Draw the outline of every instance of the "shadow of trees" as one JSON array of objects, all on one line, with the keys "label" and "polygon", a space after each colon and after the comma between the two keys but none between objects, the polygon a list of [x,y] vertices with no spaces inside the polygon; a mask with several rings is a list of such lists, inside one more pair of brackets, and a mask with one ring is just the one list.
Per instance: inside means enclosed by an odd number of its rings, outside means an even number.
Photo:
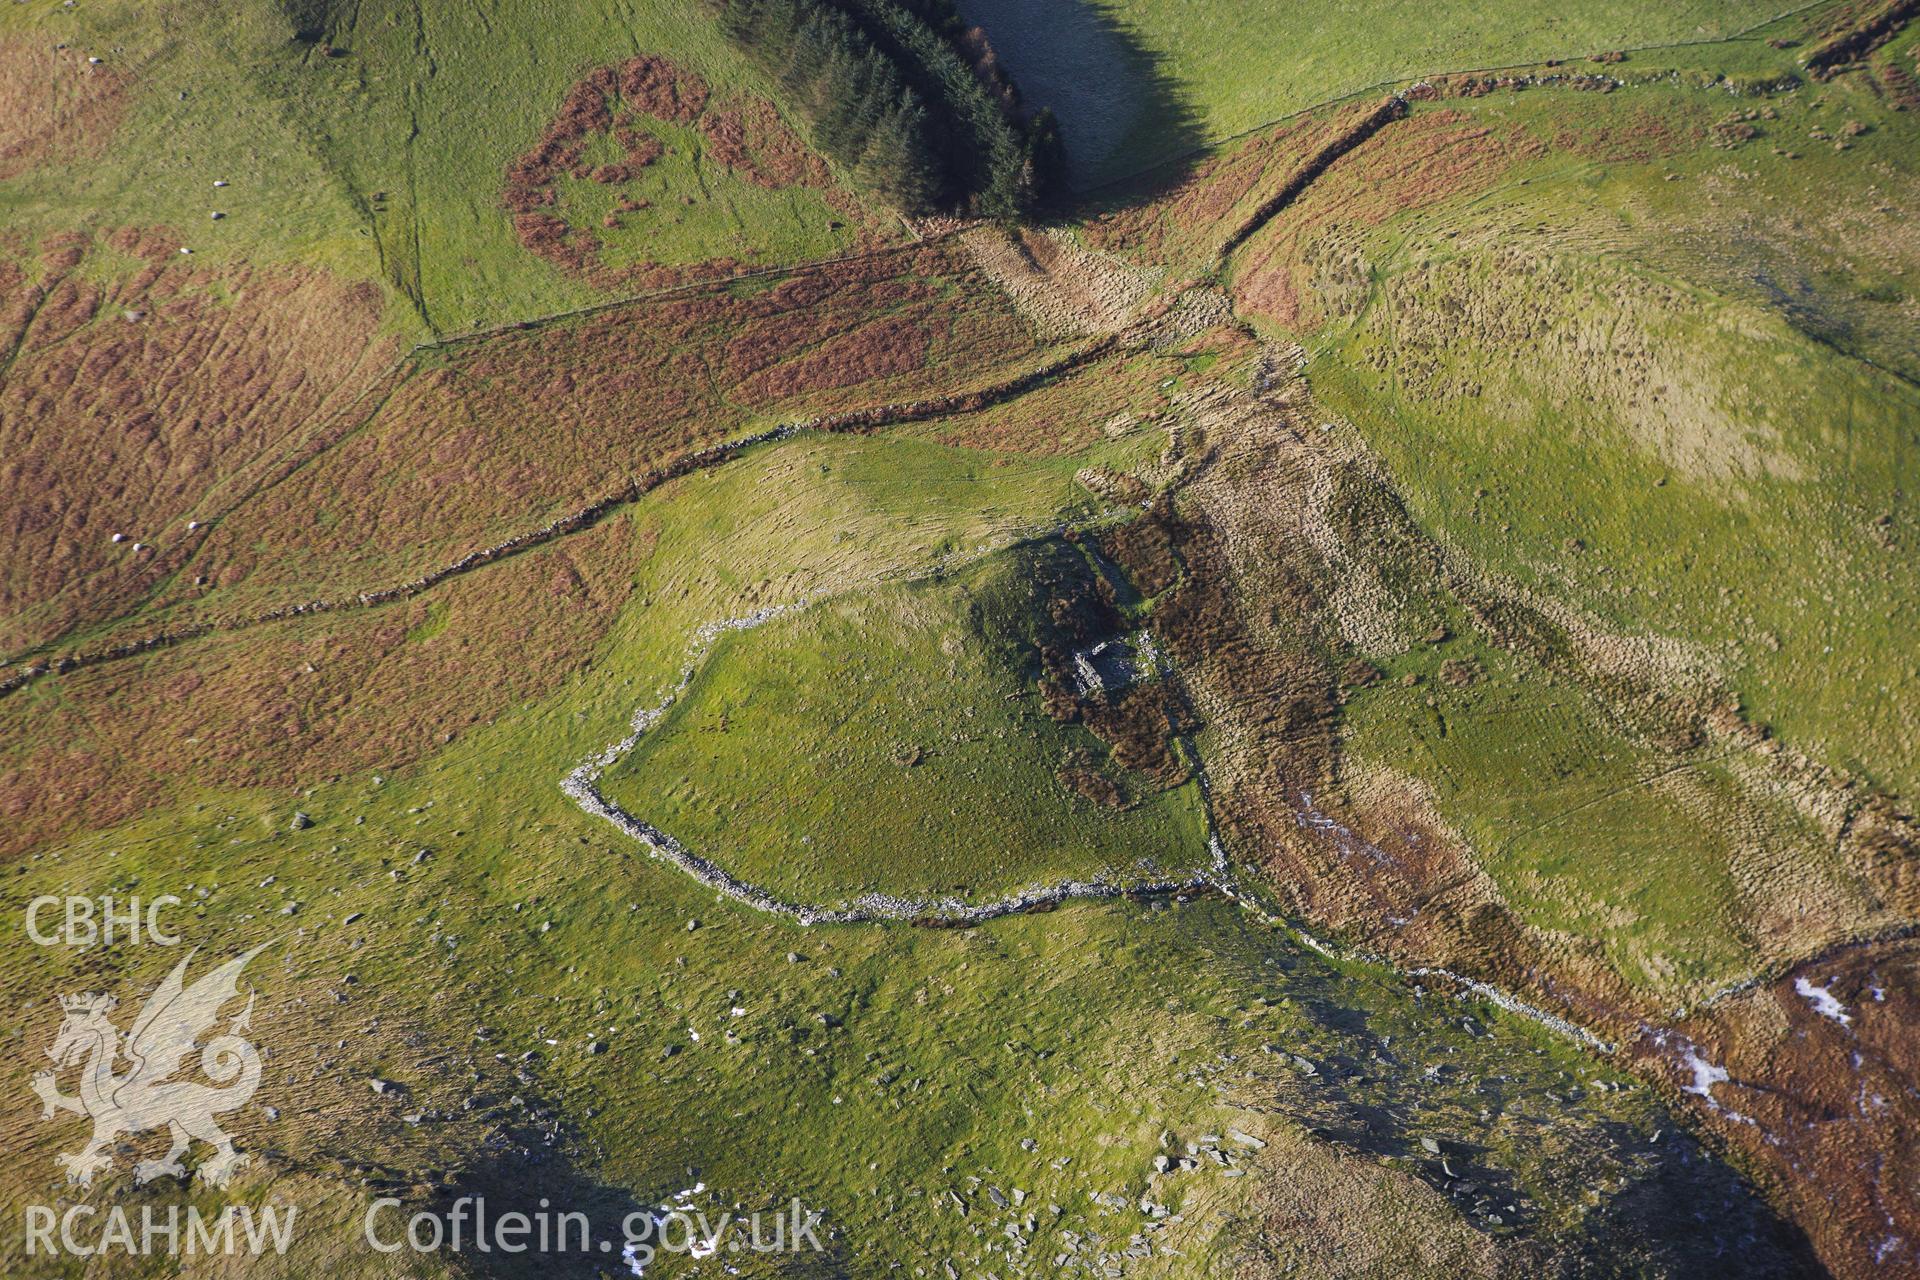
[{"label": "shadow of trees", "polygon": [[1161,64],[1098,0],[959,0],[964,21],[982,27],[1029,108],[1049,107],[1058,117],[1068,156],[1067,185],[1074,196],[1115,187],[1149,167],[1161,183],[1177,182],[1185,173],[1185,162],[1208,143],[1191,102]]}]

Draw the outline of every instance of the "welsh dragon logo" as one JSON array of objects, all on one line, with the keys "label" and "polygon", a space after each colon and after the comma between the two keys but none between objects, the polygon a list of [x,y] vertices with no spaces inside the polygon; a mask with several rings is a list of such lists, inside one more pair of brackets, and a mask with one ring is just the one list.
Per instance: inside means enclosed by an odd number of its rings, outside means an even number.
[{"label": "welsh dragon logo", "polygon": [[[238,975],[265,943],[205,974],[187,988],[183,983],[191,952],[150,995],[122,1045],[121,1034],[108,1017],[117,1004],[113,997],[91,994],[61,997],[64,1019],[47,1053],[56,1066],[35,1076],[32,1086],[43,1102],[43,1120],[62,1110],[90,1117],[94,1123],[93,1137],[80,1152],[56,1156],[71,1182],[87,1186],[95,1173],[113,1164],[107,1148],[119,1136],[165,1127],[171,1132],[171,1147],[162,1159],[138,1161],[133,1172],[141,1185],[164,1175],[187,1176],[181,1160],[195,1138],[216,1148],[198,1170],[199,1178],[219,1187],[250,1160],[215,1121],[215,1116],[245,1106],[256,1090],[262,1073],[259,1052],[244,1036],[252,1012],[253,994],[224,1032],[209,1039],[200,1053],[200,1068],[214,1085],[173,1078],[201,1035],[213,1028],[222,1007],[238,996]],[[77,1097],[58,1092],[57,1074],[77,1062],[82,1063]],[[127,1069],[116,1073],[116,1064],[124,1060]]]}]

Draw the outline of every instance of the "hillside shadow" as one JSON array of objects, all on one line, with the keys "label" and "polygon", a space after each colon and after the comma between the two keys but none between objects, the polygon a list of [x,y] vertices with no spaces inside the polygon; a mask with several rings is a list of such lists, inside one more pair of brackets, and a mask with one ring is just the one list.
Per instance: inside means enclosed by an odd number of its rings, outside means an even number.
[{"label": "hillside shadow", "polygon": [[[1444,1196],[1465,1222],[1501,1241],[1514,1257],[1538,1257],[1538,1275],[1564,1277],[1639,1275],[1794,1278],[1824,1276],[1804,1231],[1783,1216],[1737,1168],[1691,1132],[1662,1104],[1611,1116],[1606,1095],[1579,1088],[1535,1049],[1456,1009],[1446,1015],[1484,1049],[1411,1030],[1375,1009],[1355,1006],[1341,976],[1298,954],[1276,958],[1294,1009],[1330,1038],[1296,1035],[1267,1060],[1277,1082],[1272,1102],[1316,1136],[1369,1159],[1383,1159]],[[1590,1206],[1573,1224],[1556,1219],[1571,1197]],[[1515,1161],[1519,1151],[1543,1148],[1553,1153],[1549,1162]]]},{"label": "hillside shadow", "polygon": [[[705,1188],[695,1167],[658,1189],[657,1199],[644,1201],[625,1188],[601,1180],[572,1161],[566,1142],[548,1143],[537,1128],[500,1136],[480,1157],[423,1202],[412,1202],[382,1221],[383,1240],[401,1238],[409,1215],[426,1211],[448,1224],[460,1214],[464,1241],[458,1249],[446,1248],[458,1274],[477,1280],[604,1280],[656,1269],[680,1275],[688,1264],[689,1229],[719,1230],[721,1257],[740,1259],[750,1255],[763,1271],[798,1280],[835,1280],[850,1273],[844,1243],[823,1226],[816,1241],[787,1234],[793,1211],[771,1199],[756,1213],[738,1212],[724,1224],[727,1201],[673,1190],[676,1183]],[[501,1225],[509,1214],[521,1214],[531,1227],[518,1236],[501,1236]],[[681,1222],[663,1229],[658,1215],[665,1205],[677,1206],[688,1216]],[[562,1214],[583,1214],[586,1226],[561,1221]],[[624,1247],[637,1242],[646,1252],[627,1257]],[[502,1240],[523,1246],[516,1253],[500,1247]],[[476,1237],[485,1237],[491,1247],[480,1247]]]},{"label": "hillside shadow", "polygon": [[[482,1280],[579,1280],[631,1273],[621,1256],[625,1224],[632,1214],[650,1215],[652,1208],[624,1189],[601,1183],[578,1168],[559,1149],[541,1147],[537,1135],[526,1134],[527,1144],[507,1143],[489,1151],[427,1205],[407,1205],[408,1214],[423,1210],[445,1219],[465,1204],[467,1242],[456,1252],[460,1273]],[[543,1244],[537,1235],[522,1238],[532,1246],[515,1253],[498,1247],[497,1225],[509,1214],[521,1214],[531,1223],[550,1223],[551,1234]],[[572,1228],[562,1229],[556,1217],[563,1213],[584,1213],[591,1229],[584,1245]],[[492,1248],[477,1248],[473,1235],[492,1236]],[[482,1220],[476,1228],[476,1206]]]},{"label": "hillside shadow", "polygon": [[1206,141],[1192,104],[1159,61],[1096,0],[960,0],[962,20],[982,28],[1029,109],[1050,108],[1058,118],[1068,157],[1067,185],[1073,199],[1121,185],[1150,168],[1162,183],[1177,182]]},{"label": "hillside shadow", "polygon": [[[1701,1275],[1738,1275],[1743,1277],[1814,1278],[1827,1276],[1803,1230],[1783,1217],[1740,1173],[1683,1131],[1675,1128],[1663,1132],[1656,1170],[1609,1195],[1584,1221],[1577,1237],[1580,1256],[1642,1274]],[[1623,1145],[1632,1135],[1620,1132]]]},{"label": "hillside shadow", "polygon": [[[1703,1146],[1663,1110],[1656,1150],[1649,1152],[1646,1133],[1612,1121],[1558,1132],[1562,1162],[1592,1169],[1596,1203],[1574,1231],[1556,1239],[1512,1169],[1489,1146],[1450,1137],[1430,1148],[1421,1144],[1434,1122],[1417,1111],[1348,1092],[1381,1068],[1378,1055],[1324,1054],[1315,1083],[1321,1096],[1303,1111],[1315,1135],[1370,1158],[1387,1158],[1441,1194],[1477,1229],[1522,1242],[1547,1229],[1541,1243],[1561,1250],[1558,1276],[1743,1276],[1752,1280],[1806,1280],[1826,1276],[1803,1230],[1782,1216],[1738,1171]],[[1483,1086],[1496,1101],[1498,1091],[1489,1081]],[[1635,1170],[1631,1178],[1618,1177],[1623,1167]]]}]

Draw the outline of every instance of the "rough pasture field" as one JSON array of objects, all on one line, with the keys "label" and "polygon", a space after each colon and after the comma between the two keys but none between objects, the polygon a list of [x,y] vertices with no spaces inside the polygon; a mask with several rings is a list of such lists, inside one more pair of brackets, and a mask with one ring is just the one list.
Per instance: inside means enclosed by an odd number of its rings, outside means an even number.
[{"label": "rough pasture field", "polygon": [[296,444],[311,425],[348,412],[394,360],[399,346],[379,330],[385,299],[379,286],[289,267],[208,267],[177,253],[175,234],[124,230],[96,237],[78,232],[0,262],[0,346],[7,373],[0,395],[0,504],[6,511],[9,553],[0,583],[0,642],[10,655],[125,611],[163,580],[181,543],[193,540],[188,526],[227,514],[279,455]]},{"label": "rough pasture field", "polygon": [[[647,473],[736,435],[852,409],[918,401],[990,385],[1011,355],[1042,364],[1047,353],[1010,308],[976,287],[971,265],[948,248],[930,247],[734,286],[709,286],[528,330],[416,353],[375,397],[295,454],[287,468],[190,539],[187,554],[150,605],[120,628],[127,635],[244,618],[303,603],[399,586],[602,500]],[[391,460],[403,455],[419,464],[396,473]]]},{"label": "rough pasture field", "polygon": [[[937,249],[800,275],[737,295],[727,290],[659,301],[453,351],[425,364],[363,427],[212,536],[193,569],[252,603],[273,604],[293,589],[370,587],[408,578],[599,498],[638,473],[725,438],[839,409],[920,399],[990,380],[984,349],[1036,348],[1017,318],[966,286],[967,273]],[[397,453],[437,462],[380,494],[374,480]],[[381,515],[375,523],[333,506],[372,499]],[[491,492],[477,504],[471,483],[486,475]],[[351,539],[351,550],[334,546],[334,527]]]},{"label": "rough pasture field", "polygon": [[[1073,32],[1089,47],[1119,46],[1112,58],[1124,68],[1136,111],[1126,118],[1124,141],[1091,156],[1080,179],[1093,185],[1140,173],[1194,145],[1222,143],[1296,112],[1368,90],[1448,72],[1527,66],[1646,46],[1721,41],[1777,17],[1783,7],[1746,0],[1691,0],[1677,5],[1576,3],[1545,10],[1519,3],[1446,5],[1389,12],[1370,5],[1329,9],[1282,0],[1198,5],[1181,0],[1051,0],[1028,9],[1060,14],[1050,22]],[[1044,101],[1051,91],[1068,100],[1085,91],[1073,85],[1085,59],[1037,60],[1026,70],[1029,91]]]},{"label": "rough pasture field", "polygon": [[[1068,546],[1043,543],[1002,554],[947,579],[897,585],[799,610],[721,639],[701,661],[694,681],[601,784],[609,798],[698,851],[712,851],[734,873],[785,898],[837,905],[869,893],[981,902],[1035,884],[1098,876],[1118,883],[1187,873],[1207,862],[1205,819],[1191,764],[1184,763],[1154,670],[1137,671],[1140,683],[1086,692],[1077,685],[1072,656],[1105,641],[1126,642],[1125,622],[1093,597],[1088,568]],[[1119,719],[1128,698],[1135,700],[1141,744],[1132,754],[1120,749]],[[1003,798],[990,812],[970,799],[986,792]]]},{"label": "rough pasture field", "polygon": [[[352,280],[383,280],[399,298],[385,322],[412,337],[520,321],[636,292],[639,281],[695,272],[701,262],[797,263],[900,231],[848,197],[767,101],[766,87],[697,10],[675,5],[500,6],[480,16],[392,3],[225,7],[105,1],[91,6],[15,5],[0,20],[0,102],[19,103],[0,135],[7,227],[33,241],[79,228],[172,227],[203,261],[322,266]],[[607,271],[592,276],[528,251],[501,196],[507,173],[541,142],[573,87],[641,51],[663,51],[678,76],[705,86],[711,107],[697,120],[634,125],[672,148],[627,185],[557,179],[581,232],[606,241]],[[596,133],[601,148],[622,149],[611,133]],[[620,213],[621,196],[651,209]]]},{"label": "rough pasture field", "polygon": [[[512,707],[547,693],[588,662],[630,594],[633,567],[646,553],[625,522],[616,520],[556,545],[504,562],[481,577],[456,578],[433,595],[383,609],[284,623],[259,631],[213,635],[62,678],[57,690],[26,689],[0,707],[12,744],[0,766],[0,811],[6,815],[6,853],[33,847],[86,812],[86,821],[118,821],[188,789],[248,788],[411,764]],[[64,744],[59,749],[23,750],[44,734]]]},{"label": "rough pasture field", "polygon": [[536,146],[515,160],[507,172],[504,200],[523,248],[610,289],[663,289],[696,275],[736,275],[768,259],[792,261],[876,248],[902,231],[870,217],[764,99],[750,96],[717,103],[705,79],[654,55],[641,55],[614,67],[601,68],[574,85]]},{"label": "rough pasture field", "polygon": [[[1846,263],[1775,211],[1863,171],[1883,193],[1912,184],[1911,159],[1873,133],[1897,119],[1835,88],[1820,102],[1767,105],[1776,136],[1806,139],[1807,153],[1744,144],[1730,159],[1712,145],[1653,160],[1589,150],[1644,109],[1622,91],[1579,126],[1557,125],[1556,163],[1458,213],[1416,212],[1367,233],[1360,218],[1315,230],[1319,210],[1304,206],[1248,253],[1252,297],[1313,333],[1316,317],[1286,311],[1287,271],[1308,282],[1327,321],[1309,341],[1338,356],[1319,388],[1384,453],[1420,518],[1446,530],[1478,562],[1615,629],[1688,636],[1696,663],[1723,673],[1753,716],[1831,766],[1905,793],[1916,729],[1897,709],[1911,673],[1884,628],[1914,609],[1899,476],[1912,449],[1913,389],[1866,334],[1900,333],[1910,249],[1876,230],[1874,197],[1830,214],[1855,229]],[[1524,122],[1547,106],[1537,94],[1490,113]],[[1867,708],[1853,694],[1861,688],[1881,691]],[[1794,300],[1783,316],[1773,300],[1783,290]]]},{"label": "rough pasture field", "polygon": [[0,178],[11,178],[41,163],[68,162],[82,156],[99,154],[111,143],[124,105],[125,79],[116,69],[92,65],[81,52],[13,39],[0,45],[0,84],[7,96],[0,104]]},{"label": "rough pasture field", "polygon": [[[775,1203],[792,1194],[826,1210],[835,1249],[884,1238],[901,1265],[993,1264],[985,1243],[1024,1221],[1011,1200],[1062,1205],[1033,1243],[1119,1258],[1159,1203],[1182,1215],[1167,1239],[1214,1267],[1255,1266],[1292,1237],[1267,1186],[1304,1163],[1323,1184],[1315,1229],[1403,1274],[1457,1274],[1605,1248],[1655,1269],[1683,1269],[1739,1241],[1757,1274],[1793,1274],[1793,1235],[1748,1189],[1690,1143],[1652,1094],[1528,1027],[1361,966],[1338,965],[1224,902],[1089,905],[973,931],[811,930],[731,910],[622,846],[568,805],[552,781],[620,728],[677,665],[697,623],[909,573],[1055,516],[1095,516],[1071,475],[1084,462],[1153,475],[1154,452],[1108,442],[1092,457],[993,464],[976,453],[875,436],[795,439],[667,487],[636,505],[631,534],[649,552],[636,569],[644,607],[623,609],[593,663],[412,764],[361,766],[299,790],[205,790],[23,864],[8,892],[28,897],[55,881],[191,882],[194,928],[237,928],[236,944],[292,926],[299,936],[259,979],[266,999],[292,1004],[272,1035],[286,1083],[263,1090],[279,1118],[245,1120],[242,1143],[276,1153],[224,1195],[243,1199],[273,1188],[318,1202],[306,1253],[271,1264],[294,1276],[315,1253],[352,1275],[359,1213],[321,1208],[374,1187],[419,1207],[478,1190],[502,1208],[561,1190],[599,1213],[666,1198],[692,1165],[718,1205]],[[99,952],[59,956],[66,984],[152,980],[161,959]],[[16,1132],[24,1187],[60,1143],[47,1125]],[[1222,1153],[1168,1174],[1153,1161],[1190,1143]],[[42,966],[10,962],[5,981],[24,994],[48,978]],[[1420,1223],[1419,1244],[1376,1234],[1380,1220]],[[912,1238],[880,1230],[904,1211],[925,1214]],[[457,641],[472,624],[452,617],[424,643]],[[1009,1129],[997,1116],[1031,1107],[1029,1122]],[[369,1105],[366,1079],[391,1082]]]}]

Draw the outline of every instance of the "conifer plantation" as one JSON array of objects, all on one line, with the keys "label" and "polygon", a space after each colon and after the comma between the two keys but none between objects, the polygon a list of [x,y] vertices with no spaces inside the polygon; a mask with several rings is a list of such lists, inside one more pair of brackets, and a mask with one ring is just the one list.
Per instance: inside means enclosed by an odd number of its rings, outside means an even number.
[{"label": "conifer plantation", "polygon": [[969,30],[946,0],[727,0],[721,16],[722,30],[776,79],[787,101],[807,116],[819,148],[909,213],[958,208],[1006,221],[1024,217],[1045,201],[1060,176],[1064,155],[1051,111],[1024,112],[1013,84],[1001,73],[985,40]]}]

